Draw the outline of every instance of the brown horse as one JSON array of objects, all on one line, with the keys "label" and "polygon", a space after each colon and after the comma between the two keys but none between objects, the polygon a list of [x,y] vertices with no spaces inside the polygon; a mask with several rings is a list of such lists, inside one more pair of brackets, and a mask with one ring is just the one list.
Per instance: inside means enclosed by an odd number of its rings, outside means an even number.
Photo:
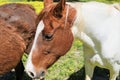
[{"label": "brown horse", "polygon": [[2,75],[14,68],[15,68],[16,73],[17,77],[16,79],[18,80],[22,80],[23,73],[24,71],[24,67],[22,63],[21,58],[24,52],[29,53],[29,50],[31,46],[32,41],[34,37],[34,34],[36,29],[35,24],[35,20],[37,16],[33,7],[29,5],[25,4],[18,4],[12,3],[14,4],[7,4],[0,6],[0,75]]},{"label": "brown horse", "polygon": [[110,80],[115,80],[117,75],[119,74],[120,66],[120,44],[120,35],[119,37],[120,31],[120,11],[117,9],[112,5],[97,2],[77,3],[66,3],[65,0],[60,0],[60,2],[56,4],[52,4],[52,0],[44,0],[44,8],[39,15],[37,21],[37,28],[35,37],[33,45],[31,50],[30,53],[26,67],[26,70],[29,75],[33,78],[38,78],[43,79],[45,75],[47,68],[48,68],[56,61],[68,51],[71,47],[73,40],[74,36],[75,37],[83,41],[84,56],[85,62],[86,80],[91,80],[92,78],[95,66],[98,66],[104,68],[109,69],[110,73]]},{"label": "brown horse", "polygon": [[[29,57],[26,68],[26,70],[31,77],[34,78],[38,78],[42,79],[44,76],[46,72],[47,67],[48,68],[56,61],[68,51],[71,47],[73,40],[73,35],[71,29],[74,19],[76,13],[75,9],[70,6],[71,5],[66,5],[64,0],[61,0],[58,4],[54,4],[53,5],[52,0],[44,0],[44,7],[45,7],[41,12],[38,17],[37,22],[37,28],[36,35],[34,41]],[[69,15],[68,12],[68,7],[69,9]]]}]

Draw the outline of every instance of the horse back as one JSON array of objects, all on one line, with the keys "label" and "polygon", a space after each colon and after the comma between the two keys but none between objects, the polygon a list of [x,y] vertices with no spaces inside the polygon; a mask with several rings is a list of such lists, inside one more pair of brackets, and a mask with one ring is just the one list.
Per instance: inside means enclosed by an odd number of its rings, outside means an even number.
[{"label": "horse back", "polygon": [[7,4],[0,6],[0,18],[4,19],[5,21],[14,27],[20,36],[24,39],[25,43],[25,44],[27,47],[26,52],[30,52],[27,50],[29,48],[31,44],[34,37],[35,31],[36,29],[35,24],[35,20],[37,16],[35,12],[35,10],[31,5],[25,4],[11,3],[13,4]]}]

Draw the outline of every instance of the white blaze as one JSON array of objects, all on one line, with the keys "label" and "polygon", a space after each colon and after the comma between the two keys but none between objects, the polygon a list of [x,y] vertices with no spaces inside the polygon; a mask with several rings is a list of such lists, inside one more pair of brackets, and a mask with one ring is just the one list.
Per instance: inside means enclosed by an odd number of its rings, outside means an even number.
[{"label": "white blaze", "polygon": [[38,37],[41,32],[44,28],[44,24],[43,21],[40,21],[37,27],[37,28],[34,40],[30,53],[27,61],[26,67],[26,71],[28,74],[28,75],[32,77],[29,72],[35,73],[33,74],[36,75],[35,68],[34,70],[34,65],[32,63],[32,54],[34,49],[37,48],[36,45]]}]

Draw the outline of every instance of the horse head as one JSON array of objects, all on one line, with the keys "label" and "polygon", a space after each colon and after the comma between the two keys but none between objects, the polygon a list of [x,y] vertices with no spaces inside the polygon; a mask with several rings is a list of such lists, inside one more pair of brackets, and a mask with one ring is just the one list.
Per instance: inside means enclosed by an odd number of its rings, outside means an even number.
[{"label": "horse head", "polygon": [[44,8],[40,13],[38,16],[37,21],[36,19],[37,28],[35,37],[32,48],[29,55],[27,63],[26,68],[27,73],[33,78],[38,78],[42,79],[45,75],[47,68],[48,68],[58,60],[61,56],[65,55],[70,48],[71,48],[73,40],[73,35],[71,29],[72,26],[75,18],[76,12],[76,10],[70,6],[71,5],[66,4],[65,0],[61,0],[56,4],[53,3],[52,0],[44,0]]}]

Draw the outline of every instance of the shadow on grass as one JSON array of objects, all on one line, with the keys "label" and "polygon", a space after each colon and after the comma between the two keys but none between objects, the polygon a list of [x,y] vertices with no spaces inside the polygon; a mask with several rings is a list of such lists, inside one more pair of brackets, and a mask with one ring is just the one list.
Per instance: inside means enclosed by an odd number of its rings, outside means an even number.
[{"label": "shadow on grass", "polygon": [[85,68],[83,66],[81,69],[74,73],[70,75],[70,77],[66,80],[85,80]]},{"label": "shadow on grass", "polygon": [[[0,80],[16,80],[15,72],[14,71],[10,71],[10,72],[2,76],[0,76]],[[32,80],[28,75],[24,72],[24,80]]]},{"label": "shadow on grass", "polygon": [[[103,68],[95,67],[93,76],[92,80],[109,80],[109,70]],[[85,68],[84,67],[82,68],[78,71],[70,75],[70,77],[66,80],[85,80]],[[120,79],[116,79],[119,80],[120,80]]]}]

